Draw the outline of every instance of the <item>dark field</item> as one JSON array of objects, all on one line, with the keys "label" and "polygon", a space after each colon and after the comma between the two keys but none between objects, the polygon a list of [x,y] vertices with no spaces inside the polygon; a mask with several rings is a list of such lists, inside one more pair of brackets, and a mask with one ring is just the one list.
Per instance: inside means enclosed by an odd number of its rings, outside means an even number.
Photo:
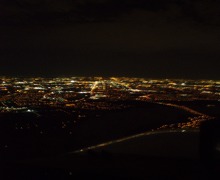
[{"label": "dark field", "polygon": [[38,117],[31,113],[2,114],[0,120],[0,146],[1,158],[2,160],[13,159],[20,159],[33,157],[48,156],[69,152],[108,141],[155,129],[165,124],[170,124],[182,122],[188,122],[187,118],[193,115],[182,110],[172,107],[152,103],[133,101],[126,101],[125,103],[134,107],[121,110],[76,110],[76,115],[81,114],[80,119],[75,116],[69,116],[65,113],[53,111],[42,111],[42,116]]},{"label": "dark field", "polygon": [[196,101],[169,101],[169,102],[180,105],[184,105],[185,106],[193,109],[202,113],[206,114],[210,116],[217,117],[217,118],[220,117],[220,101],[206,100],[198,100]]}]

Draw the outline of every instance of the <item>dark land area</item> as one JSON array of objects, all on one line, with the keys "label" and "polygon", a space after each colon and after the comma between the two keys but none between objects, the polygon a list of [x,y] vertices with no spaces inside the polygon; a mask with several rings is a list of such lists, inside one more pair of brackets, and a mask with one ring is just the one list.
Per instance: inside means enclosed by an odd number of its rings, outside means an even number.
[{"label": "dark land area", "polygon": [[[99,150],[91,150],[84,153],[58,155],[53,157],[28,159],[11,163],[4,163],[1,169],[2,171],[0,175],[9,179],[86,179],[162,179],[166,178],[173,179],[181,179],[185,180],[192,179],[218,179],[220,166],[219,161],[214,161],[210,158],[206,159],[195,157],[191,157],[185,156],[190,150],[197,151],[199,143],[198,133],[188,132],[190,133],[168,133],[158,134],[148,136],[134,139],[133,140],[117,144],[112,144],[109,149],[104,147]],[[152,152],[161,153],[159,156],[152,156]],[[206,141],[205,145],[210,145],[210,143]],[[135,151],[141,151],[142,153],[135,153]],[[208,136],[209,140],[213,136]],[[209,150],[207,147],[205,153]]]},{"label": "dark land area", "polygon": [[[199,100],[197,101],[174,101],[172,102],[179,105],[183,105],[185,106],[193,109],[206,114],[214,117],[220,117],[220,110],[219,112],[220,106],[220,101],[208,100]],[[171,102],[173,101],[168,101]]]},{"label": "dark land area", "polygon": [[112,102],[115,103],[123,103],[134,106],[134,107],[121,110],[75,110],[81,116],[80,120],[76,117],[64,114],[66,113],[47,110],[42,110],[41,115],[43,116],[38,117],[31,113],[19,113],[1,114],[0,127],[1,159],[20,159],[33,157],[50,156],[62,153],[65,153],[101,143],[129,136],[147,131],[150,131],[159,127],[165,124],[170,124],[182,122],[187,122],[187,118],[192,115],[182,110],[153,103],[133,101],[128,101],[124,102]]}]

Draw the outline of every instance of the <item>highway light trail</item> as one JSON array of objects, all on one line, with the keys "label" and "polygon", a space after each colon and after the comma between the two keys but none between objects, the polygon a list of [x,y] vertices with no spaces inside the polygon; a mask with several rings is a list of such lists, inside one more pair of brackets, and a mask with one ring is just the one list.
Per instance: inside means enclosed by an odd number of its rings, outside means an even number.
[{"label": "highway light trail", "polygon": [[176,128],[199,128],[200,125],[202,121],[210,120],[215,118],[195,110],[185,106],[181,105],[174,104],[170,103],[159,102],[156,104],[159,104],[172,107],[177,108],[181,110],[183,110],[193,115],[195,115],[195,117],[188,117],[188,119],[189,121],[185,123],[172,124],[168,125],[164,125],[158,128],[159,131],[159,129]]}]

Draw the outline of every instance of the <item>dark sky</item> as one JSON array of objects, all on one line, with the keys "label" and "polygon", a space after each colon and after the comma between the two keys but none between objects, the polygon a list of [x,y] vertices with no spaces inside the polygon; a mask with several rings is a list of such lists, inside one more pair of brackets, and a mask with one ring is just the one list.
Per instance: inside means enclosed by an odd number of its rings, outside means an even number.
[{"label": "dark sky", "polygon": [[95,76],[130,76],[156,78],[179,78],[220,79],[220,4],[219,0],[0,0],[0,75],[19,76],[86,76],[90,75]]}]

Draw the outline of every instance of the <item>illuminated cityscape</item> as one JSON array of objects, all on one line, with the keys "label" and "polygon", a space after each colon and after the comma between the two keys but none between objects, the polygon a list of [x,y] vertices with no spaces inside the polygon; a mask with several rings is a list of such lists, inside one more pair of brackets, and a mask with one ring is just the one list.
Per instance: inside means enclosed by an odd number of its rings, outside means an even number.
[{"label": "illuminated cityscape", "polygon": [[201,123],[219,117],[220,97],[220,81],[208,80],[161,79],[154,79],[115,77],[106,78],[102,77],[76,77],[44,78],[14,78],[2,77],[0,80],[0,131],[2,135],[0,138],[0,151],[4,157],[18,158],[17,153],[22,157],[42,156],[50,154],[57,154],[81,149],[122,138],[131,137],[143,132],[152,133],[171,131],[185,132],[198,131]]},{"label": "illuminated cityscape", "polygon": [[[194,132],[194,139],[199,131],[201,123],[214,119],[219,118],[220,98],[220,81],[208,80],[163,79],[127,78],[129,77],[112,77],[108,78],[100,77],[76,77],[44,78],[14,78],[2,77],[0,80],[0,149],[2,159],[23,159],[37,157],[48,157],[60,154],[72,152],[78,154],[94,151],[95,152],[115,145],[117,151],[117,143],[120,144],[131,142],[145,137],[153,137],[161,134],[160,138],[165,137],[163,133],[175,133],[184,137]],[[138,152],[148,147],[144,145],[143,147],[139,148]],[[123,153],[128,151],[121,147]],[[170,135],[171,140],[176,136]],[[83,164],[80,159],[79,164]]]},{"label": "illuminated cityscape", "polygon": [[0,0],[0,160],[0,179],[36,179],[44,180],[87,179],[103,180],[173,179],[178,180],[187,179],[220,179],[219,169],[220,165],[220,49],[220,1],[216,0],[74,0]]},{"label": "illuminated cityscape", "polygon": [[[72,121],[62,122],[60,126],[63,129],[68,128],[68,124],[76,123],[82,119],[87,118],[92,114],[95,116],[99,117],[100,115],[98,111],[110,111],[128,109],[135,106],[132,102],[152,103],[184,110],[191,114],[188,118],[188,122],[173,124],[165,124],[157,128],[198,128],[201,121],[214,118],[204,113],[199,112],[181,104],[181,102],[212,101],[219,102],[220,98],[220,81],[206,80],[160,79],[127,78],[125,77],[117,78],[113,77],[109,78],[97,77],[81,77],[59,78],[9,78],[3,77],[0,81],[0,115],[5,116],[8,114],[30,114],[36,118],[40,118],[46,114],[56,113],[73,120]],[[23,127],[18,126],[16,122],[15,129],[31,128],[30,124]],[[212,108],[215,104],[207,104],[207,108]],[[38,127],[38,124],[32,125]]]}]

